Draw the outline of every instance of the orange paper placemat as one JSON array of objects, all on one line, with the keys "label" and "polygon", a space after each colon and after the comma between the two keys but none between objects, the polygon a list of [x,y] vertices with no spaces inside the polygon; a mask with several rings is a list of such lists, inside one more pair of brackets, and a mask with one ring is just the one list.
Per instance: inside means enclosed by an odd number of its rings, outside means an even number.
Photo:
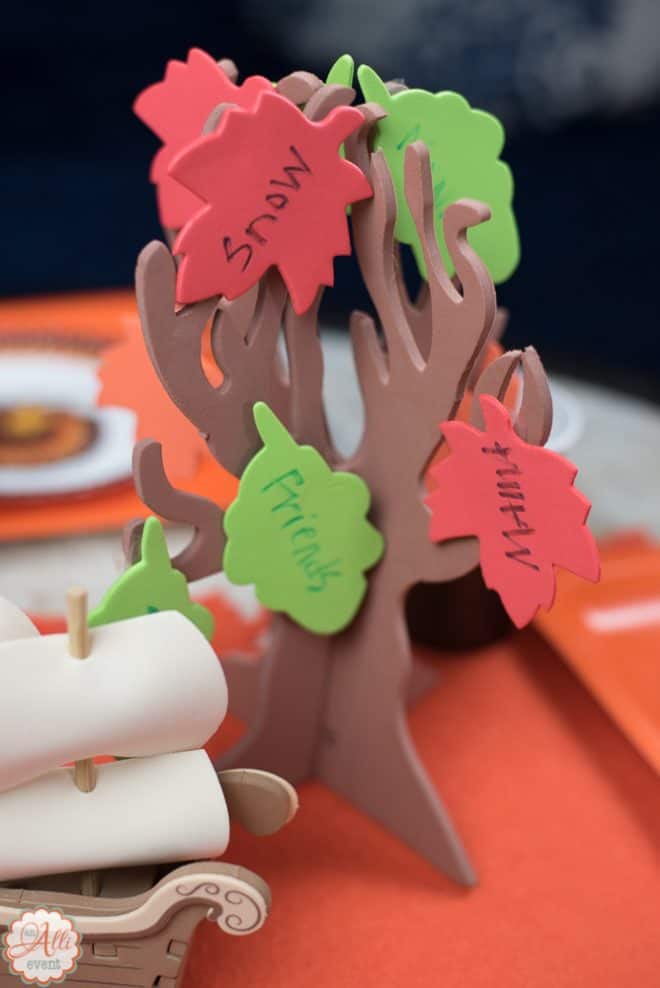
[{"label": "orange paper placemat", "polygon": [[[58,377],[67,361],[74,366],[73,381],[77,380],[74,363],[85,364],[88,373],[102,375],[103,359],[140,333],[133,293],[127,290],[17,300],[0,303],[0,352],[15,360],[20,355],[21,369],[31,383],[19,396],[23,404],[48,406],[53,387],[58,390]],[[149,513],[134,492],[129,468],[110,482],[98,486],[86,481],[80,489],[69,489],[63,495],[37,491],[22,492],[20,488],[0,497],[0,540],[27,539],[118,528],[128,520]],[[235,496],[237,481],[218,466],[200,441],[188,476],[173,479],[177,485],[212,498],[225,507]],[[124,388],[116,385],[112,391],[112,404],[133,410],[141,395],[127,372]],[[167,440],[172,430],[163,423],[162,436],[158,434],[158,415],[149,418],[149,434],[164,443],[166,462],[168,457]],[[54,355],[59,359],[52,361],[53,374],[37,370],[30,376],[30,360],[48,359]],[[66,393],[67,381],[60,381],[58,403],[62,402],[62,392]],[[7,396],[0,387],[0,409],[7,407]],[[72,468],[71,458],[61,461],[68,470]],[[131,435],[127,438],[131,447],[135,437]],[[102,455],[99,464],[102,474],[104,464]],[[43,385],[43,395],[39,393],[39,382]]]},{"label": "orange paper placemat", "polygon": [[595,585],[588,584],[565,571],[559,572],[557,600],[551,612],[541,612],[536,620],[537,627],[557,649],[653,767],[660,774],[660,545],[642,535],[632,533],[604,541],[600,547],[602,567],[601,582]]}]

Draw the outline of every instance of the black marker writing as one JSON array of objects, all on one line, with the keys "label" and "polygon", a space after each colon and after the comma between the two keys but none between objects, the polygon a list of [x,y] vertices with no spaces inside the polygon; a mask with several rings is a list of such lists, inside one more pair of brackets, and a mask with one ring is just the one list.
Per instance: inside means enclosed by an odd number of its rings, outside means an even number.
[{"label": "black marker writing", "polygon": [[[269,209],[271,208],[277,212],[259,212],[245,227],[242,235],[248,237],[258,246],[263,246],[269,243],[267,226],[279,222],[281,212],[288,206],[291,197],[284,192],[270,192],[264,194],[264,201]],[[294,145],[290,145],[289,150],[297,164],[286,164],[281,167],[285,178],[270,178],[268,185],[287,189],[294,193],[301,189],[301,179],[297,176],[312,175],[312,171],[300,152]],[[231,264],[241,252],[245,252],[242,261],[242,272],[246,271],[254,256],[254,246],[248,242],[242,242],[236,247],[232,247],[232,237],[224,236],[222,241],[226,260]]]},{"label": "black marker writing", "polygon": [[502,529],[501,534],[510,548],[505,550],[505,556],[513,561],[536,571],[541,568],[530,559],[532,552],[530,548],[524,544],[524,539],[534,534],[536,530],[529,525],[525,518],[526,510],[525,495],[522,483],[522,472],[514,462],[510,460],[510,448],[502,446],[496,441],[492,447],[482,447],[482,453],[499,457],[502,465],[495,470],[498,480],[496,484],[498,497],[507,502],[499,506],[499,512],[516,527]]}]

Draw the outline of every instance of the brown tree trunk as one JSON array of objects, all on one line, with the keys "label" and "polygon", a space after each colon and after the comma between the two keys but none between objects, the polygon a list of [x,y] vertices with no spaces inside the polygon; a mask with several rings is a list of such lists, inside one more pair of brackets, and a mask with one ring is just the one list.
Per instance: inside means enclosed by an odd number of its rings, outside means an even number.
[{"label": "brown tree trunk", "polygon": [[397,578],[395,560],[386,558],[370,577],[370,588],[362,610],[349,628],[332,640],[330,679],[317,770],[320,779],[397,835],[437,867],[461,884],[472,885],[476,880],[472,867],[448,815],[416,753],[406,721],[406,702],[412,667],[412,660],[404,613],[404,592]]},{"label": "brown tree trunk", "polygon": [[217,768],[241,765],[282,774],[294,785],[313,776],[315,757],[319,741],[329,666],[328,658],[329,640],[312,634],[282,615],[273,617],[272,638],[267,654],[259,660],[234,658],[225,664],[230,700],[230,709],[243,719],[249,716],[248,733],[216,763]]}]

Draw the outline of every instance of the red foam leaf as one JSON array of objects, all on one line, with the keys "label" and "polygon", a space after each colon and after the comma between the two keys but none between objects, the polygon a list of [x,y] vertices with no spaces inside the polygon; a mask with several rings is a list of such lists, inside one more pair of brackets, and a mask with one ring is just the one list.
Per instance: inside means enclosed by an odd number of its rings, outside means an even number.
[{"label": "red foam leaf", "polygon": [[179,230],[200,207],[200,198],[169,176],[169,167],[174,157],[187,145],[201,134],[203,127],[211,112],[220,103],[231,103],[243,107],[254,107],[260,92],[273,88],[269,80],[258,76],[248,77],[240,87],[233,83],[214,59],[201,49],[194,48],[189,51],[187,61],[172,60],[168,62],[163,80],[148,87],[136,98],[133,109],[136,115],[160,137],[164,145],[157,153],[152,162],[150,178],[156,184],[160,218],[163,226]]},{"label": "red foam leaf", "polygon": [[170,174],[206,202],[179,233],[172,252],[183,255],[177,277],[177,302],[189,303],[220,294],[233,300],[254,285],[269,267],[278,265],[297,313],[303,313],[312,303],[320,284],[333,284],[332,260],[335,255],[351,253],[345,205],[372,195],[371,187],[359,168],[339,156],[339,146],[364,120],[359,110],[349,107],[337,107],[322,122],[314,122],[272,89],[260,93],[254,110],[227,109],[214,133],[198,138],[171,161]]},{"label": "red foam leaf", "polygon": [[523,442],[515,433],[508,411],[496,398],[486,395],[480,399],[485,422],[485,432],[454,420],[440,425],[451,454],[431,469],[437,488],[424,499],[431,511],[430,537],[434,542],[469,536],[479,537],[481,566],[486,586],[497,591],[503,604],[517,628],[530,622],[541,605],[548,610],[554,602],[556,587],[555,566],[559,566],[593,582],[599,580],[600,566],[595,540],[585,524],[591,504],[573,485],[577,470],[568,460],[549,450]]}]

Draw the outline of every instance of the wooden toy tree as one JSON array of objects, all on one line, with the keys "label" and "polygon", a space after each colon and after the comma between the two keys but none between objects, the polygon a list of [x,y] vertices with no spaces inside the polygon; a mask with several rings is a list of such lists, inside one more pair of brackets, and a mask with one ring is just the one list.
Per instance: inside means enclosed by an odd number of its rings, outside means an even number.
[{"label": "wooden toy tree", "polygon": [[[254,402],[265,401],[296,440],[317,449],[333,468],[354,472],[365,480],[372,496],[371,520],[385,538],[385,554],[368,576],[368,591],[356,618],[341,632],[331,635],[312,634],[283,614],[274,614],[269,648],[260,663],[224,656],[232,710],[248,724],[245,736],[221,761],[222,768],[238,763],[279,773],[295,783],[315,776],[373,817],[457,881],[472,884],[474,871],[443,805],[416,753],[406,723],[406,705],[417,678],[404,613],[406,593],[417,583],[455,580],[479,564],[479,546],[476,538],[458,538],[435,545],[429,538],[429,513],[423,502],[422,475],[441,438],[438,424],[454,418],[469,379],[474,394],[502,398],[515,371],[521,369],[524,388],[515,423],[516,432],[529,443],[544,444],[551,425],[551,403],[544,372],[534,349],[507,352],[476,377],[475,370],[496,318],[495,290],[487,269],[467,241],[466,231],[489,218],[487,206],[467,199],[447,206],[444,216],[444,238],[456,270],[453,280],[446,275],[436,239],[429,154],[423,143],[410,144],[405,157],[405,193],[424,253],[428,288],[413,302],[404,283],[394,229],[397,203],[384,154],[369,152],[370,131],[383,111],[367,103],[362,128],[346,142],[347,157],[361,168],[373,187],[373,197],[353,204],[351,218],[355,252],[380,325],[364,312],[352,313],[350,327],[354,358],[365,407],[365,430],[355,454],[345,461],[332,444],[322,400],[323,357],[318,330],[319,291],[314,305],[301,315],[295,312],[280,275],[271,267],[254,290],[230,303],[216,297],[178,308],[175,301],[176,264],[166,245],[154,241],[143,250],[137,265],[137,294],[145,342],[154,366],[171,399],[203,435],[212,454],[223,467],[239,477],[261,445],[253,420]],[[172,563],[192,581],[221,569],[225,537],[217,505],[171,486],[164,471],[159,443],[147,440],[136,446],[133,471],[143,502],[165,518],[194,526],[194,538]],[[321,121],[334,106],[351,103],[354,91],[341,86],[308,86],[304,114]],[[224,377],[220,386],[211,385],[202,366],[202,338],[210,320],[212,353]],[[276,347],[283,329],[288,367],[284,369]],[[483,426],[479,402],[473,401],[472,424]],[[136,524],[129,533],[128,545],[137,547]],[[222,119],[222,106],[212,116],[212,128]],[[294,99],[303,103],[299,83]]]}]

